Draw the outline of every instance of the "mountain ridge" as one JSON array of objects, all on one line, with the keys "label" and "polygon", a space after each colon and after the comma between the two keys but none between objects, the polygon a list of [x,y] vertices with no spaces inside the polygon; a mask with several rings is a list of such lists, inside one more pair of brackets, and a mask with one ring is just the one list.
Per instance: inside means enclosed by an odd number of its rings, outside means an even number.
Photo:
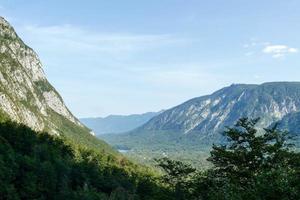
[{"label": "mountain ridge", "polygon": [[268,82],[261,84],[234,84],[216,91],[209,95],[202,96],[191,99],[164,112],[154,117],[145,124],[130,132],[115,136],[113,135],[104,135],[100,137],[113,146],[131,150],[126,154],[137,159],[141,162],[150,162],[151,159],[167,155],[175,159],[186,159],[193,163],[196,162],[198,166],[200,157],[205,158],[200,161],[204,161],[210,149],[212,144],[218,144],[226,142],[222,134],[226,127],[231,127],[236,123],[238,119],[245,117],[252,118],[261,118],[257,125],[258,130],[269,127],[276,122],[281,120],[290,113],[300,112],[300,82]]},{"label": "mountain ridge", "polygon": [[107,134],[112,134],[121,133],[125,132],[130,131],[140,126],[148,121],[155,116],[162,112],[162,111],[158,112],[149,112],[140,114],[120,115],[110,115],[106,117],[83,118],[78,119],[84,124],[95,132],[96,135]]},{"label": "mountain ridge", "polygon": [[26,45],[17,34],[12,26],[2,17],[0,17],[0,115],[1,121],[11,120],[28,126],[36,131],[45,131],[53,135],[62,135],[68,138],[70,142],[89,146],[94,149],[106,151],[116,155],[116,151],[103,141],[97,139],[92,136],[90,130],[81,123],[70,111],[66,106],[62,98],[52,85],[49,83],[43,70],[43,66],[38,56],[34,50]]},{"label": "mountain ridge", "polygon": [[[188,120],[187,118],[183,119],[181,124],[177,122],[181,120],[174,114],[181,114],[179,113],[174,113],[177,109],[182,109],[181,112],[185,111],[184,114],[189,115],[193,110],[194,107],[195,109],[198,105],[198,109],[194,110],[194,114],[203,114],[203,119],[209,117],[213,118],[215,116],[209,116],[206,112],[205,107],[210,106],[208,111],[214,112],[216,106],[222,106],[225,110],[223,112],[225,115],[220,117],[226,118],[227,113],[226,112],[226,107],[243,100],[252,101],[257,105],[255,102],[257,100],[250,96],[252,95],[256,95],[256,97],[261,99],[270,97],[272,92],[271,90],[277,88],[282,91],[288,88],[298,87],[298,91],[296,91],[299,96],[300,93],[300,82],[269,82],[261,84],[233,84],[230,86],[221,89],[209,95],[194,98],[187,101],[179,105],[167,110],[156,117],[152,119],[146,124],[138,129],[157,130],[174,130],[178,124],[179,129],[183,129],[185,134],[194,130],[203,130],[201,123],[196,123],[187,128],[183,126],[188,126],[187,122],[183,120]],[[284,110],[284,108],[273,108],[272,113],[273,117],[277,117],[280,118],[284,115],[290,112],[300,110],[300,101],[294,98],[296,100],[293,102],[288,102],[291,104],[298,104],[296,105],[288,105],[289,107]],[[166,120],[167,116],[165,115],[177,117],[173,124],[169,125],[169,121],[163,124],[159,124],[160,121]],[[268,101],[264,103],[277,103],[278,99],[266,99]],[[256,90],[261,90],[261,94],[267,97],[258,96]],[[220,105],[223,101],[232,101],[224,105]],[[255,111],[252,117],[260,117]],[[280,114],[277,109],[281,109],[282,112]],[[249,116],[249,113],[242,113]],[[218,128],[218,124],[217,124],[214,129]],[[287,102],[289,100],[285,99],[283,101]],[[250,103],[243,102],[245,105]],[[237,110],[236,106],[233,111]],[[237,121],[236,117],[233,121]],[[200,111],[202,107],[204,110]],[[216,115],[219,113],[212,113]],[[281,106],[280,104],[275,106]],[[243,117],[241,114],[239,117]],[[276,98],[276,94],[274,94]]]}]

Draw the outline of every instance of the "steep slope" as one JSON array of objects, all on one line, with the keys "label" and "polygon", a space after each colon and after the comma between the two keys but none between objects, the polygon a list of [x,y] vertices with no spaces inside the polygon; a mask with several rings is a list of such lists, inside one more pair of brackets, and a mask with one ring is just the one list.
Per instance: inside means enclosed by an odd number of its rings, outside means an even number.
[{"label": "steep slope", "polygon": [[221,132],[228,126],[232,126],[239,118],[246,117],[254,118],[261,117],[258,128],[268,127],[275,122],[292,113],[300,111],[300,82],[274,82],[272,83],[266,83],[259,85],[235,84],[217,91],[212,94],[192,99],[182,104],[168,110],[153,118],[148,122],[142,126],[128,133],[116,136],[100,136],[113,146],[129,149],[128,155],[143,162],[151,160],[151,158],[167,155],[175,158],[192,160],[190,162],[198,162],[209,149],[213,143],[217,143],[224,142]]},{"label": "steep slope", "polygon": [[[153,171],[147,168],[136,165],[122,158],[120,165],[114,156],[106,157],[102,154],[85,149],[78,149],[78,145],[71,145],[67,144],[59,137],[40,132],[36,132],[26,126],[18,124],[14,122],[0,123],[0,199],[12,199],[16,200],[23,199],[89,199],[111,200],[114,199],[165,199],[163,194],[166,190],[160,185],[154,182],[156,175]],[[157,198],[162,195],[163,197]]]},{"label": "steep slope", "polygon": [[45,131],[55,135],[63,135],[67,137],[73,142],[88,145],[92,148],[100,150],[104,150],[114,152],[106,143],[95,139],[90,133],[89,129],[82,125],[72,114],[65,105],[61,97],[53,87],[48,82],[43,71],[41,63],[36,53],[21,40],[16,33],[13,28],[4,18],[0,17],[0,111],[2,120],[8,119],[22,123],[37,131]]},{"label": "steep slope", "polygon": [[188,101],[176,107],[166,111],[159,116],[155,117],[146,124],[137,130],[146,130],[155,131],[159,130],[176,131],[186,135],[196,133],[206,137],[211,136],[221,131],[227,126],[232,126],[240,117],[249,117],[253,118],[260,117],[260,126],[267,127],[275,121],[282,119],[287,114],[300,110],[300,83],[294,82],[279,82],[275,83],[265,83],[261,85],[242,85],[244,84],[232,85],[222,89],[210,95],[197,98]]},{"label": "steep slope", "polygon": [[80,121],[95,132],[96,135],[104,134],[119,133],[126,132],[134,129],[140,126],[141,126],[147,122],[152,118],[160,113],[161,112],[148,112],[146,113],[141,114],[123,115],[110,115],[106,117],[102,118],[103,117],[95,118],[84,118],[80,119]]},{"label": "steep slope", "polygon": [[292,135],[299,135],[300,137],[300,112],[294,112],[289,114],[288,114],[282,118],[282,119],[277,122],[278,123],[278,127],[281,129],[289,131]]},{"label": "steep slope", "polygon": [[289,132],[292,140],[296,147],[300,148],[300,112],[292,112],[294,113],[290,113],[285,116],[280,120],[276,122],[278,124],[278,128],[282,130],[285,130]]}]

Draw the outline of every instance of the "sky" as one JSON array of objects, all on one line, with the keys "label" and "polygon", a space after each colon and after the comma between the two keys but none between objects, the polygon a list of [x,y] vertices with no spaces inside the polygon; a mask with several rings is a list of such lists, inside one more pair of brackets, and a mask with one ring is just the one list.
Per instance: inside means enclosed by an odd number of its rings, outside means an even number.
[{"label": "sky", "polygon": [[20,37],[38,53],[49,81],[59,91],[70,110],[78,117],[87,117],[106,116],[110,114],[130,114],[167,109],[192,98],[212,93],[216,90],[234,83],[260,83],[274,81],[300,81],[300,0],[175,0],[84,0],[53,0],[49,1],[35,0],[0,0],[0,15],[6,18],[14,27]]}]

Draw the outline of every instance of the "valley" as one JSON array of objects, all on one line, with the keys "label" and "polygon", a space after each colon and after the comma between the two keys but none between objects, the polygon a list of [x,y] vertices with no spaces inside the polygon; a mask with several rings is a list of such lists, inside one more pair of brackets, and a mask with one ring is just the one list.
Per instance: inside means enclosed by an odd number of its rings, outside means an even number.
[{"label": "valley", "polygon": [[242,2],[235,0],[226,2],[202,1],[91,1],[87,2],[59,1],[14,0],[10,1],[0,1],[0,200],[213,200],[300,200],[300,103],[299,56],[300,50],[299,35],[300,3],[296,1],[256,1]]},{"label": "valley", "polygon": [[212,144],[223,144],[226,142],[220,133],[227,127],[233,126],[237,120],[244,117],[255,118],[260,118],[256,128],[260,129],[271,126],[278,123],[282,130],[290,130],[294,136],[294,143],[298,144],[299,130],[295,125],[300,118],[298,113],[300,109],[300,83],[296,82],[276,82],[257,85],[236,84],[219,90],[210,95],[195,98],[175,107],[165,111],[150,120],[141,126],[129,132],[115,135],[109,134],[99,136],[114,147],[124,147],[131,150],[125,154],[141,163],[153,164],[154,158],[167,156],[177,160],[183,160],[195,166],[205,167],[209,166],[206,160],[209,155]]}]

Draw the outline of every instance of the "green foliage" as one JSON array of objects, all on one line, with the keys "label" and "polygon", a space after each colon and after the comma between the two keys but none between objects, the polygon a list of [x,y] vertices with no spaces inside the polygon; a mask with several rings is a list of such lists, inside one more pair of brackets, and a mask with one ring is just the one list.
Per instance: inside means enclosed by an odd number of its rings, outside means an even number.
[{"label": "green foliage", "polygon": [[17,124],[12,122],[0,123],[0,199],[104,199],[149,199],[153,198],[158,199],[162,199],[164,188],[158,185],[154,176],[145,168],[139,167],[125,160],[118,160],[110,154],[100,154],[93,151],[70,145],[60,138],[51,136],[45,133],[37,133],[26,126]]},{"label": "green foliage", "polygon": [[254,175],[261,169],[272,169],[278,167],[277,165],[282,165],[285,161],[287,152],[288,154],[286,140],[287,142],[286,134],[276,130],[276,126],[271,129],[265,129],[265,133],[259,136],[255,127],[255,126],[259,119],[249,120],[246,118],[241,118],[233,128],[229,128],[224,133],[228,140],[228,144],[221,146],[213,146],[213,150],[211,152],[211,156],[208,160],[214,164],[218,175],[224,176],[231,175],[231,178],[236,179],[242,183],[248,182],[248,178],[250,178]]},{"label": "green foliage", "polygon": [[[123,149],[128,149],[126,156],[135,161],[139,163],[144,164],[151,166],[155,166],[156,164],[154,161],[155,158],[160,158],[166,155],[170,158],[174,160],[179,160],[189,164],[198,169],[208,168],[212,165],[206,160],[209,156],[209,152],[211,148],[208,144],[200,143],[200,140],[196,139],[195,140],[191,140],[185,136],[178,138],[179,133],[174,131],[160,131],[138,132],[131,134],[113,134],[99,135],[99,137],[107,142],[116,148],[120,147]],[[159,135],[159,137],[155,136]]]},{"label": "green foliage", "polygon": [[[153,157],[160,157],[164,154],[173,159],[180,160],[191,164],[198,169],[211,166],[205,161],[208,156],[213,143],[221,143],[225,138],[220,134],[226,126],[233,126],[238,119],[246,116],[255,118],[260,117],[261,119],[257,126],[261,128],[265,127],[279,120],[274,113],[274,103],[279,105],[290,113],[284,117],[284,124],[289,131],[299,136],[297,140],[300,141],[300,114],[292,113],[286,101],[287,98],[294,102],[297,108],[300,106],[300,82],[272,82],[259,85],[235,84],[217,91],[210,95],[194,98],[175,107],[167,110],[155,117],[139,128],[124,134],[116,135],[108,134],[100,137],[113,146],[127,146],[131,151],[126,154],[142,163],[153,164],[151,161]],[[293,126],[296,130],[292,130]],[[298,148],[300,144],[298,141]],[[265,109],[266,107],[271,109]]]},{"label": "green foliage", "polygon": [[269,129],[265,129],[264,134],[259,134],[255,126],[258,120],[251,120],[244,118],[239,120],[233,128],[229,128],[223,133],[228,139],[228,144],[221,146],[213,146],[209,160],[214,164],[213,168],[207,171],[205,175],[200,176],[197,180],[197,185],[195,190],[198,195],[204,199],[228,199],[232,200],[239,199],[247,199],[252,200],[260,199],[264,200],[289,199],[300,199],[300,154],[290,151],[287,142],[287,133],[277,130],[276,127]]},{"label": "green foliage", "polygon": [[38,80],[40,81],[36,81],[35,84],[39,90],[40,91],[44,92],[55,91],[55,89],[47,82],[49,81],[43,80]]},{"label": "green foliage", "polygon": [[186,199],[190,197],[190,193],[189,191],[191,180],[191,178],[193,174],[196,170],[195,168],[191,167],[192,166],[179,161],[175,161],[165,157],[166,158],[157,159],[157,166],[161,168],[166,173],[162,176],[161,180],[162,178],[163,183],[167,184],[172,190],[173,191],[174,199],[179,200]]},{"label": "green foliage", "polygon": [[166,174],[162,177],[163,182],[167,183],[173,193],[169,194],[174,199],[183,199],[190,200],[194,199],[213,200],[278,200],[287,200],[300,199],[300,154],[290,151],[289,148],[287,133],[277,130],[276,126],[270,129],[265,129],[263,133],[259,132],[255,126],[259,119],[251,120],[246,118],[242,118],[237,122],[235,126],[226,130],[223,135],[228,139],[226,145],[213,146],[209,160],[213,163],[213,167],[205,171],[196,171],[188,165],[178,161],[173,161],[166,158],[160,159],[158,165],[163,169]]},{"label": "green foliage", "polygon": [[113,156],[120,156],[117,152],[106,143],[103,141],[96,138],[92,135],[90,134],[88,129],[85,127],[80,126],[76,124],[75,124],[62,116],[54,112],[51,112],[50,118],[50,122],[54,124],[58,127],[57,130],[58,132],[63,134],[63,135],[67,140],[75,145],[78,145],[98,152],[110,154]]},{"label": "green foliage", "polygon": [[300,199],[300,154],[290,151],[287,141],[287,133],[279,131],[275,128],[265,129],[264,133],[259,132],[256,127],[257,120],[251,120],[244,118],[237,122],[235,126],[226,130],[223,135],[229,140],[227,144],[218,146],[214,145],[209,160],[213,163],[213,167],[205,171],[199,171],[188,164],[166,158],[156,159],[157,166],[164,172],[160,177],[149,169],[134,164],[123,158],[104,152],[97,152],[59,137],[54,137],[44,133],[38,133],[25,126],[10,122],[0,123],[0,200],[13,199],[46,199],[129,200],[241,200],[292,200]]}]

